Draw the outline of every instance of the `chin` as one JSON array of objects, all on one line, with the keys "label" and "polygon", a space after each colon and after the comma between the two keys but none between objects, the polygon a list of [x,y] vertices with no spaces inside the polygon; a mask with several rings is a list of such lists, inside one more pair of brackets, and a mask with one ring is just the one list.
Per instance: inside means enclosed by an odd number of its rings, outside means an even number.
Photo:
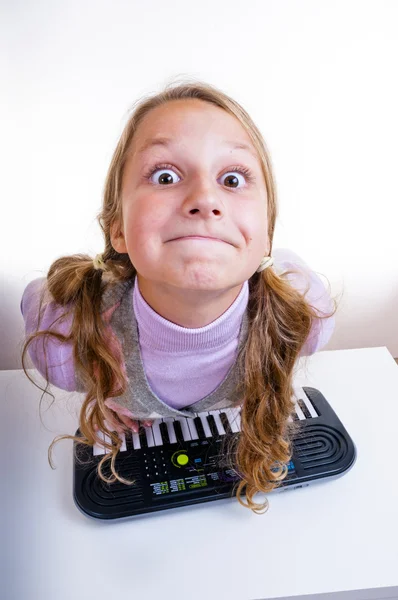
[{"label": "chin", "polygon": [[183,276],[178,277],[178,287],[194,290],[220,290],[238,285],[235,282],[235,277],[231,277],[231,274],[226,274],[220,273],[218,269],[213,271],[208,269],[193,268],[187,270]]}]

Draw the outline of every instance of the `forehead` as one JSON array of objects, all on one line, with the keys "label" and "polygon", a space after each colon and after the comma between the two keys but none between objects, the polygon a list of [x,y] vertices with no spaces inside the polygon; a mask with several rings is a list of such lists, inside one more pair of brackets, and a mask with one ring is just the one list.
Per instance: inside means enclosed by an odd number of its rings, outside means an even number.
[{"label": "forehead", "polygon": [[138,126],[129,152],[138,158],[150,152],[152,148],[167,147],[177,145],[189,146],[189,142],[224,146],[229,149],[240,149],[250,153],[255,159],[259,158],[248,134],[237,118],[218,106],[196,99],[185,99],[172,101],[151,110],[143,119]]}]

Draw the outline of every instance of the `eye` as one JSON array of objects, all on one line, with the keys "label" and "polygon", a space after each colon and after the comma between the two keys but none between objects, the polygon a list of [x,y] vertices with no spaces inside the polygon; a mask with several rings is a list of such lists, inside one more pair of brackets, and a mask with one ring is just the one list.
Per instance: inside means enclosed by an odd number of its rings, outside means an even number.
[{"label": "eye", "polygon": [[[238,168],[232,169],[228,172],[222,175],[222,178],[223,182],[226,182],[227,187],[237,188],[240,187],[244,187],[245,180],[241,172],[238,173]],[[241,180],[242,183],[239,187],[239,182]],[[240,180],[238,176],[238,174],[240,176]]]},{"label": "eye", "polygon": [[[175,169],[170,165],[156,165],[144,176],[148,179],[153,183],[157,182],[162,185],[168,185],[172,183],[176,183],[176,181],[172,181],[173,177],[165,172],[169,171],[173,172],[173,176],[178,177],[173,169]],[[156,176],[155,181],[151,179],[153,175],[158,172],[162,174]]]}]

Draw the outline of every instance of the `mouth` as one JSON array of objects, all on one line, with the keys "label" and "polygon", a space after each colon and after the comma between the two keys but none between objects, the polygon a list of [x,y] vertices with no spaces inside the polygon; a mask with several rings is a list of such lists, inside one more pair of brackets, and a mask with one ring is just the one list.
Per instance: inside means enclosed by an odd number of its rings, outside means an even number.
[{"label": "mouth", "polygon": [[170,240],[168,241],[179,241],[192,240],[196,240],[204,242],[218,242],[227,243],[225,242],[219,238],[215,238],[202,236],[183,236],[185,237],[181,237]]}]

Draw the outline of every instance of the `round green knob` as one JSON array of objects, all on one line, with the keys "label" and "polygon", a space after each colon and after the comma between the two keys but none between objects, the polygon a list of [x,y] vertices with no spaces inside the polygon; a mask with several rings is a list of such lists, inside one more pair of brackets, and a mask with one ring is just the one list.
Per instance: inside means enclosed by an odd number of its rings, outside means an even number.
[{"label": "round green knob", "polygon": [[179,454],[177,457],[177,463],[181,465],[184,465],[188,463],[188,456],[185,454]]}]

